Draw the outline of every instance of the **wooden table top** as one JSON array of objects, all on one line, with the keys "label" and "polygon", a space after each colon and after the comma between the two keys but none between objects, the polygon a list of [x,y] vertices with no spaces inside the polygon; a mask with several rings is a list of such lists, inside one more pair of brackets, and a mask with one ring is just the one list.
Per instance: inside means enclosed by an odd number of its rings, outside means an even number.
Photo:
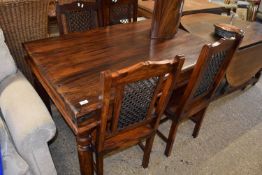
[{"label": "wooden table top", "polygon": [[[231,22],[229,17],[213,14],[199,13],[200,14],[195,14],[183,16],[181,19],[181,23],[184,28],[191,33],[200,37],[208,41],[212,42],[218,39],[214,34],[214,24],[219,23],[227,23]],[[251,22],[245,21],[238,19],[234,19],[232,24],[240,28],[244,31],[244,38],[240,46],[240,49],[254,45],[262,42],[262,24],[261,24],[257,22]]]},{"label": "wooden table top", "polygon": [[[29,56],[29,62],[36,76],[47,91],[58,108],[68,122],[83,115],[100,108],[101,89],[100,82],[100,72],[108,69],[115,70],[146,60],[160,60],[173,58],[175,55],[182,54],[186,56],[185,64],[183,68],[184,70],[194,65],[202,47],[206,42],[199,38],[181,30],[179,30],[175,37],[171,40],[159,41],[149,39],[151,24],[151,20],[147,20],[142,22],[120,25],[116,25],[80,33],[74,33],[59,37],[46,39],[25,43],[25,47]],[[80,105],[80,101],[88,100],[88,104]],[[77,127],[71,122],[71,126],[75,132]]]},{"label": "wooden table top", "polygon": [[[206,9],[210,9],[223,8],[221,5],[210,2],[207,0],[185,0],[184,5],[183,12],[192,11],[197,11]],[[139,8],[140,8],[148,12],[153,13],[155,0],[148,0],[144,1],[142,0],[138,0],[138,4]]]}]

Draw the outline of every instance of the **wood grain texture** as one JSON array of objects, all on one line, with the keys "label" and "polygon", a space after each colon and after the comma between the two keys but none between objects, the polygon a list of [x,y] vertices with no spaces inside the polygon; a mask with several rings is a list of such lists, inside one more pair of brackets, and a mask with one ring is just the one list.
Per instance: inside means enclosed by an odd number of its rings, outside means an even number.
[{"label": "wood grain texture", "polygon": [[180,23],[180,19],[182,15],[182,11],[184,2],[184,0],[177,0],[173,1],[167,0],[155,0],[155,5],[154,9],[158,9],[154,11],[152,21],[151,34],[151,38],[155,39],[156,38],[168,39],[173,38],[177,31],[178,27]]},{"label": "wood grain texture", "polygon": [[[113,71],[135,64],[142,61],[151,60],[157,60],[172,59],[175,55],[184,54],[186,58],[183,68],[183,75],[180,77],[188,78],[190,70],[195,63],[201,48],[205,43],[204,41],[183,31],[179,30],[175,38],[167,41],[155,40],[150,40],[150,28],[151,20],[123,25],[117,25],[93,30],[81,33],[75,33],[55,38],[52,38],[26,43],[25,47],[30,57],[29,61],[36,76],[44,87],[68,123],[75,133],[84,132],[89,129],[87,124],[82,129],[79,120],[84,117],[90,120],[95,117],[85,115],[101,108],[101,87],[99,83],[100,77],[100,72],[109,69]],[[88,104],[80,105],[79,101],[88,100]],[[90,125],[94,126],[94,119]]]},{"label": "wood grain texture", "polygon": [[236,87],[241,85],[245,83],[257,74],[262,68],[262,43],[258,44],[250,47],[239,50],[234,57],[234,58],[228,68],[226,76],[227,80],[231,86]]},{"label": "wood grain texture", "polygon": [[80,167],[80,171],[82,175],[93,175],[94,173],[93,161],[93,157],[91,149],[92,149],[91,144],[91,137],[88,135],[78,135],[76,138],[78,154]]},{"label": "wood grain texture", "polygon": [[[262,67],[262,24],[255,22],[251,22],[240,20],[235,19],[232,24],[238,27],[244,31],[244,37],[242,42],[237,52],[228,68],[226,76],[229,84],[234,87],[240,86],[240,85],[245,83],[253,77]],[[214,35],[214,24],[219,23],[228,23],[230,18],[226,17],[212,14],[193,14],[195,15],[190,15],[182,17],[181,22],[182,26],[189,32],[202,38],[209,42],[213,42],[219,38]]]}]

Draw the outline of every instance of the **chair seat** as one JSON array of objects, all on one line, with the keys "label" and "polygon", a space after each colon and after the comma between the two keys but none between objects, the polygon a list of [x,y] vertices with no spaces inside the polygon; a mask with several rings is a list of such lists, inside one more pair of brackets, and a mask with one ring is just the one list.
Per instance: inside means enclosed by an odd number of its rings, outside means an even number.
[{"label": "chair seat", "polygon": [[[195,104],[192,104],[190,109],[186,111],[185,110],[183,114],[179,114],[182,115],[179,117],[179,121],[184,121],[188,119],[188,117],[195,122],[195,118],[194,115],[196,114],[206,107],[206,106],[209,102],[210,101],[202,100]],[[177,110],[179,105],[178,104],[174,104],[169,106],[168,106],[165,111],[165,113],[172,121],[172,119],[176,119],[176,118],[178,114],[177,115]]]},{"label": "chair seat", "polygon": [[123,148],[123,149],[137,144],[140,142],[152,133],[153,133],[153,129],[151,127],[147,126],[143,126],[141,127],[124,132],[110,138],[106,139],[104,147],[105,149],[104,151],[108,153],[117,148]]}]

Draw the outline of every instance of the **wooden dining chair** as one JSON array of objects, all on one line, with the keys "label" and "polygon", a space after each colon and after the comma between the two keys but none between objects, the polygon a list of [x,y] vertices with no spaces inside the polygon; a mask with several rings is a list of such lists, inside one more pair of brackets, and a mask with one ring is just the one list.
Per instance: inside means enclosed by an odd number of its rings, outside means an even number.
[{"label": "wooden dining chair", "polygon": [[101,16],[98,9],[99,9],[97,4],[96,2],[76,1],[75,2],[64,4],[61,5],[57,3],[56,6],[56,12],[60,35],[66,34],[74,32],[81,32],[85,31],[101,26],[102,21]]},{"label": "wooden dining chair", "polygon": [[165,155],[170,156],[175,139],[177,130],[179,125],[183,122],[189,119],[193,120],[196,124],[193,133],[193,138],[197,137],[207,108],[211,101],[220,83],[225,76],[226,70],[231,60],[243,37],[240,33],[236,38],[225,39],[221,39],[215,43],[211,44],[204,45],[201,52],[193,71],[188,84],[180,98],[176,95],[173,94],[169,102],[165,111],[166,117],[162,119],[160,123],[162,123],[170,119],[172,120],[172,124],[167,137],[159,131],[157,133],[167,144],[165,150]]},{"label": "wooden dining chair", "polygon": [[106,0],[102,2],[103,4],[104,24],[105,25],[123,24],[131,22],[136,22],[137,20],[138,1],[139,0]]},{"label": "wooden dining chair", "polygon": [[[76,1],[80,1],[78,0],[53,0],[59,3],[58,4],[62,5],[63,4],[69,4]],[[96,0],[83,0],[81,1],[90,2],[96,2]]]},{"label": "wooden dining chair", "polygon": [[[176,57],[175,59],[166,61],[153,62],[149,61],[143,62],[115,72],[106,71],[101,73],[102,87],[102,109],[100,121],[100,125],[97,130],[96,135],[95,149],[96,158],[95,169],[98,175],[103,175],[103,159],[105,155],[114,151],[121,150],[140,143],[146,139],[145,147],[140,144],[144,151],[143,163],[142,164],[145,169],[148,166],[150,154],[156,131],[159,125],[160,118],[163,113],[169,97],[179,74],[184,61],[184,59],[180,57]],[[157,99],[159,99],[158,106],[154,107]]]}]

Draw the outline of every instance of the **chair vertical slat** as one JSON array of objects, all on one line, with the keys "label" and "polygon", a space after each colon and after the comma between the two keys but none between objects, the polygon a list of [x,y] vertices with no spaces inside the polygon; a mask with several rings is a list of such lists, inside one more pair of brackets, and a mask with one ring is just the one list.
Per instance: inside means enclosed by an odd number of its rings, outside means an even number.
[{"label": "chair vertical slat", "polygon": [[160,91],[162,87],[164,80],[164,76],[160,76],[158,81],[158,85],[157,83],[156,87],[152,100],[151,98],[151,102],[149,108],[147,112],[146,119],[148,119],[152,117],[153,110],[155,106],[157,98],[158,98],[158,94]]},{"label": "chair vertical slat", "polygon": [[[162,105],[157,105],[156,108],[155,112],[158,116],[158,114],[163,114],[165,110],[165,108],[168,104],[168,101],[170,101],[165,99],[170,99],[171,96],[179,78],[180,72],[181,74],[182,67],[184,63],[184,56],[178,56],[180,55],[176,56],[176,59],[181,59],[181,61],[177,65],[176,70],[178,71],[174,72],[173,71],[173,76],[169,76],[171,77],[166,80],[166,81],[162,91],[162,95],[159,100],[158,103]],[[157,131],[157,129],[160,123],[161,119],[161,117],[158,117],[154,127]]]},{"label": "chair vertical slat", "polygon": [[119,85],[121,86],[117,86],[116,91],[115,89],[116,93],[115,100],[113,106],[114,104],[114,110],[112,120],[112,124],[111,124],[112,126],[111,131],[112,129],[112,133],[116,132],[116,131],[118,127],[118,122],[120,114],[121,106],[122,100],[123,102],[124,86]]},{"label": "chair vertical slat", "polygon": [[101,73],[101,78],[103,87],[102,92],[103,103],[102,104],[103,108],[102,106],[101,120],[99,128],[97,131],[98,134],[97,135],[102,137],[96,137],[97,139],[97,143],[99,143],[95,145],[97,146],[96,148],[98,152],[103,150],[105,137],[107,124],[108,115],[110,110],[109,111],[110,105],[110,90],[112,81],[110,75],[110,71],[106,71],[106,72]]}]

